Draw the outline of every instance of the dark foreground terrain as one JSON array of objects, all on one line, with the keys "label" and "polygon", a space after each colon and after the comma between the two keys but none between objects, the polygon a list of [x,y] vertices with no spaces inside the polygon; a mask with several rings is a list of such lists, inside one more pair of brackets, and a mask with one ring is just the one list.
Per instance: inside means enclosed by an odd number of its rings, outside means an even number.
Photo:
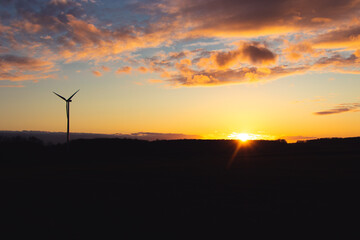
[{"label": "dark foreground terrain", "polygon": [[148,237],[165,235],[169,240],[184,234],[187,238],[203,238],[210,235],[223,239],[226,233],[236,233],[236,239],[244,237],[245,232],[268,237],[290,231],[289,240],[316,230],[318,235],[306,235],[323,239],[326,234],[343,238],[348,235],[355,237],[358,232],[360,220],[360,138],[314,140],[295,144],[288,144],[284,141],[256,141],[240,144],[236,141],[204,140],[148,141],[117,139],[72,140],[70,152],[66,152],[66,145],[45,145],[35,139],[0,139],[1,218],[3,222],[2,229],[10,232],[15,239],[18,234],[30,236],[44,236],[49,239],[74,239],[89,236],[101,239],[119,239],[129,234],[133,236],[144,235]]}]

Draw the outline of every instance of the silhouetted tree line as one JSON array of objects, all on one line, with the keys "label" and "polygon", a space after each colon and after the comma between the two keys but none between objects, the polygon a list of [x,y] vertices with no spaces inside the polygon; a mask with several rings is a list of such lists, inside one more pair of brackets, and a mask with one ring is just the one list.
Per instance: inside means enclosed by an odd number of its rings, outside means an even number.
[{"label": "silhouetted tree line", "polygon": [[271,156],[319,154],[318,155],[352,153],[359,153],[360,149],[360,137],[350,138],[330,138],[302,141],[293,144],[289,144],[284,140],[255,140],[244,143],[233,140],[165,140],[151,141],[132,139],[105,138],[91,139],[81,139],[71,141],[69,153],[67,151],[66,144],[45,144],[39,139],[32,137],[27,138],[21,137],[16,137],[10,138],[4,137],[0,137],[0,144],[1,164],[22,163],[30,164],[33,163],[44,163],[49,164],[53,163],[76,162],[113,162],[158,160],[179,161],[201,161],[199,162],[214,160],[223,161],[219,157],[230,158],[240,143],[240,146],[236,156]]}]

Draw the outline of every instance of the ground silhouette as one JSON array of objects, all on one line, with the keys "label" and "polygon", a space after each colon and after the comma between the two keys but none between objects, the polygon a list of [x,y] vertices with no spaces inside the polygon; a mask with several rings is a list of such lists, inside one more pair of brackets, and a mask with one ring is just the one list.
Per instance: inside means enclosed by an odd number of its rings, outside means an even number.
[{"label": "ground silhouette", "polygon": [[[194,229],[205,234],[221,229],[245,231],[250,226],[255,227],[266,226],[273,230],[295,228],[303,229],[316,228],[337,229],[341,227],[348,228],[347,233],[357,229],[359,215],[360,151],[360,138],[332,139],[320,139],[288,144],[284,140],[270,141],[249,141],[245,143],[229,140],[193,140],[149,141],[126,139],[106,139],[76,140],[71,142],[70,152],[66,152],[66,144],[46,145],[34,138],[18,138],[0,138],[1,160],[0,164],[3,208],[2,218],[6,220],[6,228],[13,228],[61,239],[65,237],[69,239],[80,237],[84,234],[98,234],[104,238],[106,234],[119,236],[130,229],[134,229],[133,234],[151,231],[159,233],[184,233]],[[226,168],[236,149],[239,149],[231,165]]]}]

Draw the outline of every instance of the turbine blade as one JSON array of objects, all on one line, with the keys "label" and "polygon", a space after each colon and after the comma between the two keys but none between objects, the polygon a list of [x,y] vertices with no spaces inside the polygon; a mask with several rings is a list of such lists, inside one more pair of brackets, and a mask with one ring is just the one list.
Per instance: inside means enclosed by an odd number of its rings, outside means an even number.
[{"label": "turbine blade", "polygon": [[76,91],[71,97],[67,99],[67,101],[71,100],[71,99],[80,89]]},{"label": "turbine blade", "polygon": [[60,95],[55,92],[52,92],[55,94],[59,97],[66,101],[66,99]]}]

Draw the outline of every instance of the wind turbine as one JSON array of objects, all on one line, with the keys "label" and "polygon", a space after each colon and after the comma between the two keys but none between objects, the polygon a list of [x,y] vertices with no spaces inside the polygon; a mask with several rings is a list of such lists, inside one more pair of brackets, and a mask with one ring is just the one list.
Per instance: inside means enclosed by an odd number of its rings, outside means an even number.
[{"label": "wind turbine", "polygon": [[72,102],[72,98],[80,89],[78,90],[72,95],[67,99],[60,95],[55,92],[52,92],[55,94],[66,102],[66,106],[67,122],[67,150],[69,150],[69,140],[70,142],[69,128],[70,106],[70,102]]}]

